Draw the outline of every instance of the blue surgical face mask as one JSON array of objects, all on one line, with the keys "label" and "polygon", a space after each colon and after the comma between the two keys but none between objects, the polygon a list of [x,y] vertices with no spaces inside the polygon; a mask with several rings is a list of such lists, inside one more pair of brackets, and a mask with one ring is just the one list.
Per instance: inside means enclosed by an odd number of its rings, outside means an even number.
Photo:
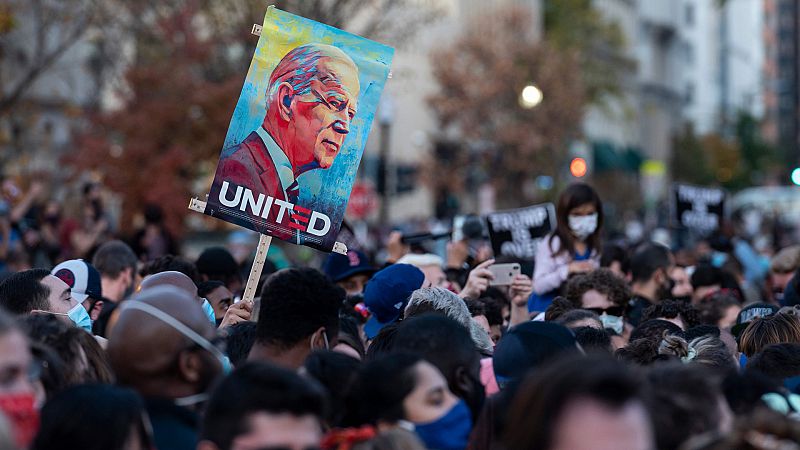
[{"label": "blue surgical face mask", "polygon": [[85,330],[90,333],[92,332],[92,322],[90,317],[88,313],[81,303],[78,303],[66,313],[69,319],[75,323],[75,325]]},{"label": "blue surgical face mask", "polygon": [[612,329],[617,335],[622,334],[624,327],[624,322],[622,318],[617,316],[609,315],[607,313],[603,313],[600,317],[600,319],[604,328]]},{"label": "blue surgical face mask", "polygon": [[217,325],[215,313],[213,308],[210,304],[207,299],[203,298],[203,300],[202,307],[204,312],[209,319],[210,323],[216,327]]},{"label": "blue surgical face mask", "polygon": [[415,425],[416,432],[428,449],[437,450],[462,450],[467,447],[468,441],[472,428],[471,412],[463,400],[459,400],[457,404],[446,414],[435,421],[421,424],[417,423]]}]

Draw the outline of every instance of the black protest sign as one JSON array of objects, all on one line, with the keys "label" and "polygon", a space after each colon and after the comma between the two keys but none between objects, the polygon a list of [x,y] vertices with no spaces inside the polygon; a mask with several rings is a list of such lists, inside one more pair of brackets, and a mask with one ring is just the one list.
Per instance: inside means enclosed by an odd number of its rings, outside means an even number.
[{"label": "black protest sign", "polygon": [[486,221],[492,246],[495,256],[506,256],[532,260],[535,256],[539,241],[554,229],[555,223],[555,210],[553,204],[549,203],[518,209],[491,213],[486,216]]},{"label": "black protest sign", "polygon": [[726,191],[720,188],[702,187],[680,184],[674,184],[672,191],[672,215],[674,223],[679,226],[705,234],[712,233],[721,227],[725,214]]}]

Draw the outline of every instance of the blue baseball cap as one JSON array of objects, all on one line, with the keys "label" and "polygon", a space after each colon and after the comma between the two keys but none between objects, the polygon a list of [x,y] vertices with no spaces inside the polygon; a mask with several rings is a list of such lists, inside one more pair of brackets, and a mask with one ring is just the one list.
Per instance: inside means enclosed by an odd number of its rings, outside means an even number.
[{"label": "blue baseball cap", "polygon": [[365,333],[368,339],[373,339],[383,327],[396,321],[400,318],[411,294],[422,287],[425,277],[421,270],[411,265],[405,264],[394,264],[375,273],[366,286],[364,294],[364,302],[372,315],[365,325]]},{"label": "blue baseball cap", "polygon": [[347,256],[336,253],[332,253],[328,256],[323,265],[323,272],[334,282],[338,282],[355,275],[362,274],[372,275],[376,270],[369,262],[367,256],[362,252],[355,250],[348,250]]}]

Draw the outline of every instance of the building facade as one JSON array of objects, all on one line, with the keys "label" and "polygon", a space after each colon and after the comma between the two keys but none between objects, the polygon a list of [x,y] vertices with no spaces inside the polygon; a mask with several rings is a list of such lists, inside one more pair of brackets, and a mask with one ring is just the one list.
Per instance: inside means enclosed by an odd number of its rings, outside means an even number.
[{"label": "building facade", "polygon": [[744,112],[761,119],[765,112],[764,83],[762,69],[765,57],[763,0],[729,0],[723,3],[713,0],[685,0],[663,1],[641,0],[595,0],[594,6],[608,20],[616,22],[624,33],[626,43],[625,56],[634,62],[633,67],[624,71],[624,79],[620,80],[622,95],[608,106],[589,108],[583,124],[584,137],[597,148],[607,153],[609,148],[619,153],[634,149],[646,164],[642,176],[642,189],[646,200],[663,197],[669,178],[667,170],[673,149],[673,137],[689,123],[698,135],[714,133],[729,137],[738,114]]},{"label": "building facade", "polygon": [[787,165],[792,166],[800,163],[800,3],[794,0],[764,0],[763,5],[764,26],[763,38],[765,45],[765,59],[763,64],[764,86],[765,119],[763,129],[765,136],[779,146],[783,158]]}]

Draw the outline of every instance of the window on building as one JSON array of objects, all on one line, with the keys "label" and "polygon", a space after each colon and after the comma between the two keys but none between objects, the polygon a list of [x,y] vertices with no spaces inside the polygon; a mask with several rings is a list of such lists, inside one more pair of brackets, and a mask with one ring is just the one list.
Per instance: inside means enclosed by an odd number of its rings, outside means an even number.
[{"label": "window on building", "polygon": [[695,55],[694,54],[694,47],[690,44],[686,43],[684,47],[684,52],[685,62],[688,64],[694,64]]},{"label": "window on building", "polygon": [[685,20],[686,25],[691,26],[694,24],[694,5],[691,3],[686,3],[685,6],[684,10]]}]

